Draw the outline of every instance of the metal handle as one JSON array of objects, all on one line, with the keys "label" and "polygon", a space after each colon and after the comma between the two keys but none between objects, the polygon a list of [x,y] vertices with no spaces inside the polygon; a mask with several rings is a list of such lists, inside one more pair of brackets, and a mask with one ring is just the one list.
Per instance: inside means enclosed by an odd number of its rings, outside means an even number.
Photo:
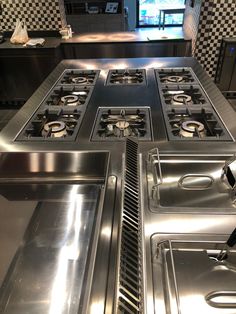
[{"label": "metal handle", "polygon": [[[154,149],[154,152],[149,154],[149,159],[154,167],[154,180],[156,177],[157,182],[152,186],[151,191],[151,196],[153,200],[155,195],[157,192],[158,194],[158,200],[159,198],[159,186],[163,183],[163,179],[161,167],[160,158],[158,148]],[[158,170],[159,174],[157,173],[157,169],[156,164],[158,164]]]},{"label": "metal handle", "polygon": [[218,257],[216,257],[218,261],[221,261],[225,259],[229,253],[229,249],[233,247],[236,243],[236,227],[230,235],[228,239],[223,248],[217,256]]},{"label": "metal handle", "polygon": [[[197,190],[199,191],[209,189],[212,185],[214,181],[214,178],[212,176],[203,174],[188,174],[181,176],[181,177],[178,182],[179,187],[185,190]],[[194,186],[189,187],[184,185],[184,180],[186,180],[188,178],[193,178],[191,177],[196,178],[205,178],[209,179],[209,180],[208,184],[204,185]]]},{"label": "metal handle", "polygon": [[230,186],[232,190],[235,190],[235,178],[231,170],[230,165],[236,161],[236,156],[235,154],[228,160],[226,160],[224,165],[222,169],[222,176],[221,174],[222,181],[225,177],[227,180],[227,182],[229,186]]},{"label": "metal handle", "polygon": [[[234,291],[216,291],[209,293],[205,298],[206,302],[211,306],[217,308],[236,308],[236,292]],[[220,300],[217,300],[218,299]]]},{"label": "metal handle", "polygon": [[[158,164],[159,176],[158,175],[156,171],[156,173],[157,177],[156,175],[157,179],[159,179],[159,182],[157,182],[157,185],[159,185],[163,183],[163,179],[161,167],[160,158],[159,152],[157,148],[156,149],[156,154],[152,154],[153,161],[152,162],[153,166],[154,165]],[[157,159],[153,158],[155,157],[157,157]],[[155,168],[156,170],[156,167]]]}]

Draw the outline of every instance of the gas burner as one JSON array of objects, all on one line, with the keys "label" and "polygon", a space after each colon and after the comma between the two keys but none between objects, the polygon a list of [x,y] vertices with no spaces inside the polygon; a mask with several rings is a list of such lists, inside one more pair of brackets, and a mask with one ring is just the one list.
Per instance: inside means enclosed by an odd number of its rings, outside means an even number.
[{"label": "gas burner", "polygon": [[65,122],[61,121],[52,121],[47,123],[43,126],[42,135],[44,137],[63,137],[67,135],[66,124]]},{"label": "gas burner", "polygon": [[149,112],[149,108],[142,108],[138,109],[132,108],[100,108],[98,112],[95,126],[93,132],[92,140],[100,140],[104,141],[107,140],[123,140],[128,137],[135,137],[141,140],[151,140],[151,133]]},{"label": "gas burner", "polygon": [[[113,127],[114,126],[110,124],[109,126],[112,126],[112,132],[113,131],[115,136],[118,137],[127,137],[132,136],[132,130],[130,126],[130,123],[124,120],[119,120],[115,125],[115,127]],[[109,128],[108,129],[109,131]]]},{"label": "gas burner", "polygon": [[209,104],[203,92],[200,87],[201,86],[193,85],[173,85],[169,86],[167,85],[163,87],[159,87],[161,94],[162,99],[163,97],[163,104],[168,105],[179,106],[204,105],[209,106]]},{"label": "gas burner", "polygon": [[86,84],[87,82],[87,78],[85,77],[74,77],[71,79],[73,83],[80,84]]},{"label": "gas burner", "polygon": [[184,137],[194,137],[195,135],[201,138],[205,137],[205,129],[204,125],[200,122],[196,121],[193,121],[189,120],[191,121],[186,121],[182,122],[180,131],[180,135]]},{"label": "gas burner", "polygon": [[174,105],[189,105],[187,104],[191,103],[192,99],[192,97],[188,95],[184,94],[177,94],[179,95],[174,95],[172,101],[170,102]]},{"label": "gas burner", "polygon": [[197,81],[193,72],[191,69],[192,68],[163,68],[161,69],[156,69],[156,74],[159,81],[163,84],[176,84],[180,83],[183,84],[187,83],[189,84],[194,83]]},{"label": "gas burner", "polygon": [[68,95],[61,97],[60,100],[63,105],[74,106],[81,105],[80,100],[79,102],[79,97],[76,95]]},{"label": "gas burner", "polygon": [[135,85],[146,84],[145,70],[141,69],[127,69],[123,70],[110,70],[108,74],[107,85]]},{"label": "gas burner", "polygon": [[99,71],[97,70],[82,70],[75,69],[71,70],[67,70],[63,73],[62,77],[59,81],[58,83],[60,84],[67,85],[95,85],[97,79],[99,74]]},{"label": "gas burner", "polygon": [[183,82],[181,81],[186,81],[187,78],[183,76],[166,76],[165,78],[165,82],[176,83]]},{"label": "gas burner", "polygon": [[189,108],[179,107],[179,108],[168,110],[165,112],[167,130],[169,135],[170,139],[179,140],[177,139],[188,140],[231,140],[230,136],[218,117],[211,108],[195,108],[190,110]]},{"label": "gas burner", "polygon": [[39,140],[43,141],[50,140],[60,140],[69,141],[74,140],[78,132],[82,119],[82,112],[76,109],[68,109],[67,110],[63,109],[56,110],[52,109],[47,109],[43,111],[36,113],[21,133],[17,140]]},{"label": "gas burner", "polygon": [[72,86],[74,87],[68,86],[56,86],[53,90],[49,95],[46,101],[46,105],[51,106],[69,106],[75,106],[73,107],[80,106],[86,106],[90,98],[92,90],[92,87],[84,87]]}]

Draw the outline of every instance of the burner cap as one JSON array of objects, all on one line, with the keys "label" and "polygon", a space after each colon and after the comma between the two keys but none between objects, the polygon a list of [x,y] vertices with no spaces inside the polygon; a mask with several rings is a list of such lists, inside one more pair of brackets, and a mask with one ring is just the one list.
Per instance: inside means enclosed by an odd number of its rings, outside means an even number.
[{"label": "burner cap", "polygon": [[185,137],[193,137],[195,132],[197,132],[200,137],[203,137],[205,129],[203,124],[197,121],[191,120],[193,121],[184,121],[181,125],[181,129],[180,134]]},{"label": "burner cap", "polygon": [[61,102],[65,105],[71,106],[75,106],[80,104],[79,99],[80,98],[76,95],[68,95],[61,97]]},{"label": "burner cap", "polygon": [[121,130],[124,130],[128,128],[129,127],[129,123],[126,121],[120,120],[122,121],[118,121],[116,124],[116,127]]},{"label": "burner cap", "polygon": [[185,103],[191,102],[192,99],[191,96],[184,94],[177,94],[179,95],[174,95],[173,98],[173,104],[178,105],[187,104]]},{"label": "burner cap", "polygon": [[169,76],[165,77],[165,79],[167,82],[176,83],[182,82],[184,79],[182,76]]},{"label": "burner cap", "polygon": [[77,77],[73,77],[72,80],[73,83],[82,84],[87,82],[87,79],[85,77],[81,77],[79,76]]},{"label": "burner cap", "polygon": [[[43,136],[49,135],[51,137],[62,137],[67,134],[66,129],[66,124],[64,122],[60,121],[52,121],[45,124],[42,133]],[[50,135],[49,133],[50,131]]]},{"label": "burner cap", "polygon": [[142,73],[138,72],[133,73],[131,72],[126,71],[122,73],[115,73],[117,72],[111,74],[111,82],[117,84],[132,84],[139,83],[143,81],[143,77]]},{"label": "burner cap", "polygon": [[116,128],[114,130],[114,135],[118,137],[126,137],[131,136],[132,132],[132,128],[131,130],[130,125],[127,121],[121,120],[119,121],[115,124]]}]

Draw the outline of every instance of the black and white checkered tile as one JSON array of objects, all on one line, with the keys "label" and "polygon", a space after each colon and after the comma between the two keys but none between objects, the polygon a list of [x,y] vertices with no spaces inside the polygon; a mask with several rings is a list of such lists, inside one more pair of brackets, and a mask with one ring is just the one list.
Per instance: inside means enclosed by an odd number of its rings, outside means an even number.
[{"label": "black and white checkered tile", "polygon": [[62,0],[35,0],[31,1],[27,0],[0,0],[3,11],[0,21],[0,29],[4,31],[9,31],[14,30],[17,18],[21,20],[25,20],[28,30],[57,30],[61,28],[64,23],[64,19],[63,10],[61,3]]},{"label": "black and white checkered tile", "polygon": [[198,31],[198,35],[195,49],[194,54],[205,69],[212,78],[214,78],[216,71],[222,37],[229,37],[236,36],[236,0],[203,0],[202,3],[201,12]]}]

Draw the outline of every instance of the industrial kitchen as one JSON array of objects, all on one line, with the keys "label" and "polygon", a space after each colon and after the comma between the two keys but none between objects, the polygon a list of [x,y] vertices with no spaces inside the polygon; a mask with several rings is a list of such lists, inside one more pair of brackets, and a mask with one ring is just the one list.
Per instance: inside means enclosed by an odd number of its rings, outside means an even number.
[{"label": "industrial kitchen", "polygon": [[[234,84],[236,64],[236,33],[218,34],[217,54],[209,60],[207,54],[199,56],[204,24],[204,11],[210,10],[206,1],[175,0],[175,7],[167,1],[57,1],[52,1],[51,26],[47,26],[48,17],[38,29],[29,27],[27,19],[7,27],[9,12],[14,8],[7,1],[2,0],[0,14],[7,23],[2,27],[2,42],[0,46],[0,63],[2,70],[0,77],[0,262],[0,313],[13,314],[136,313],[153,314],[236,314],[236,125],[236,88]],[[24,29],[27,24],[29,38],[34,41],[24,45],[13,43],[14,27],[20,28]],[[211,0],[215,19],[228,5]],[[114,28],[90,30],[102,23],[108,25],[107,18]],[[197,18],[198,32],[194,34],[191,16]],[[215,21],[209,20],[205,32],[213,31]],[[150,14],[152,6],[157,6],[157,13]],[[136,20],[135,30],[131,28],[134,16]],[[236,4],[231,4],[231,8],[236,15]],[[71,25],[64,26],[65,18]],[[89,19],[87,31],[85,21]]]}]

